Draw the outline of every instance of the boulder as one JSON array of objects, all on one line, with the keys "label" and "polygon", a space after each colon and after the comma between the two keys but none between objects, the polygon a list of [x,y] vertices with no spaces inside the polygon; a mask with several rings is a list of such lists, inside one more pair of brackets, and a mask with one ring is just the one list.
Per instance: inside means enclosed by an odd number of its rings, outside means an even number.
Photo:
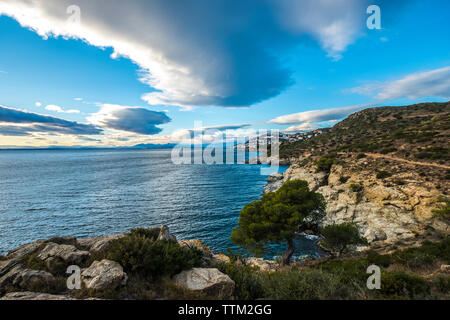
[{"label": "boulder", "polygon": [[40,240],[33,243],[25,244],[9,252],[7,256],[8,259],[16,260],[20,260],[24,257],[28,255],[36,253],[41,247],[42,246],[44,242],[43,240]]},{"label": "boulder", "polygon": [[105,259],[101,261],[94,261],[91,266],[82,272],[82,278],[86,286],[86,288],[96,290],[116,289],[118,287],[126,284],[127,280],[127,276],[122,267],[119,263]]},{"label": "boulder", "polygon": [[267,182],[269,183],[273,183],[278,181],[283,180],[284,177],[282,173],[279,173],[277,172],[272,174],[267,178]]},{"label": "boulder", "polygon": [[65,295],[53,295],[44,293],[28,292],[12,292],[14,293],[9,293],[4,296],[5,297],[0,298],[0,300],[77,300]]},{"label": "boulder", "polygon": [[213,260],[212,263],[230,263],[231,261],[229,257],[223,254],[216,254],[212,256]]},{"label": "boulder", "polygon": [[177,242],[176,236],[170,233],[169,228],[169,227],[164,225],[164,226],[161,227],[161,230],[157,240],[160,240],[173,241]]},{"label": "boulder", "polygon": [[24,265],[20,263],[15,262],[13,259],[9,261],[3,261],[6,262],[3,266],[0,265],[1,272],[0,283],[0,288],[5,288],[9,286],[13,286],[23,289],[33,288],[32,287],[37,284],[47,284],[55,280],[54,276],[46,271],[26,269]]},{"label": "boulder", "polygon": [[92,253],[96,253],[107,250],[108,248],[114,240],[122,238],[126,235],[122,234],[118,234],[120,235],[113,235],[102,237],[96,238],[82,239],[78,241],[79,245],[85,250],[89,251]]},{"label": "boulder", "polygon": [[48,243],[42,251],[38,254],[38,258],[44,261],[51,270],[52,268],[52,264],[60,259],[67,263],[71,264],[78,265],[84,262],[89,256],[89,252],[80,250],[75,247],[76,246],[70,245],[60,245],[53,243]]},{"label": "boulder", "polygon": [[213,262],[214,264],[214,256],[213,252],[209,248],[204,245],[203,244],[201,240],[196,239],[194,240],[183,240],[178,243],[182,247],[191,248],[195,248],[201,251],[203,256],[202,259],[203,264],[207,266],[212,264]]},{"label": "boulder", "polygon": [[441,272],[446,273],[450,273],[450,265],[441,265],[440,268]]},{"label": "boulder", "polygon": [[219,299],[231,299],[233,295],[235,287],[235,283],[228,275],[224,274],[217,269],[209,268],[194,268],[190,270],[181,272],[181,273],[173,277],[173,282],[184,288],[202,293],[209,296]]},{"label": "boulder", "polygon": [[246,259],[246,263],[251,266],[257,267],[261,270],[259,271],[267,272],[276,271],[278,266],[277,262],[270,260],[265,260],[261,258],[251,257],[253,258],[250,258]]}]

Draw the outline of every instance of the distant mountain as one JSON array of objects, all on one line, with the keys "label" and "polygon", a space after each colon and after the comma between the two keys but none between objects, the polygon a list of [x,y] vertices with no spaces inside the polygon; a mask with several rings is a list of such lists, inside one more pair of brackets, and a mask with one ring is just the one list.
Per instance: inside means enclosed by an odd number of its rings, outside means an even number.
[{"label": "distant mountain", "polygon": [[132,147],[130,148],[137,149],[171,149],[177,146],[176,144],[139,144]]}]

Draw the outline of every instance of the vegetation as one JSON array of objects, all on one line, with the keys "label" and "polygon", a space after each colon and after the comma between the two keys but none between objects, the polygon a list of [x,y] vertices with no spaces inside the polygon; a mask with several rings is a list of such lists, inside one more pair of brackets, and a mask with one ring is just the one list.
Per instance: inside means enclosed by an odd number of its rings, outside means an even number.
[{"label": "vegetation", "polygon": [[137,274],[152,280],[157,280],[164,276],[172,276],[184,270],[201,266],[201,261],[202,255],[201,251],[195,248],[190,248],[180,247],[176,242],[159,240],[161,241],[156,241],[153,232],[147,233],[140,230],[133,231],[128,235],[122,238],[115,240],[111,245],[106,254],[106,258],[120,263],[126,272],[130,274]]},{"label": "vegetation", "polygon": [[378,179],[384,179],[392,176],[393,175],[389,172],[382,170],[380,171],[378,171],[376,177]]},{"label": "vegetation", "polygon": [[321,245],[335,252],[340,256],[351,246],[368,245],[368,243],[366,239],[360,236],[358,228],[354,224],[350,223],[344,223],[342,224],[325,226],[321,231],[323,238],[321,241]]},{"label": "vegetation", "polygon": [[270,243],[287,242],[289,247],[282,257],[282,264],[288,265],[295,249],[293,239],[296,232],[315,228],[325,215],[325,201],[321,194],[310,191],[306,181],[297,180],[287,182],[276,192],[264,195],[261,199],[245,206],[240,215],[238,227],[234,229],[231,238],[233,243],[242,247],[257,255],[262,254]]},{"label": "vegetation", "polygon": [[321,157],[316,163],[316,170],[319,171],[326,172],[330,172],[332,166],[336,161],[337,160],[333,158]]},{"label": "vegetation", "polygon": [[450,199],[446,198],[441,198],[440,197],[439,202],[444,204],[442,208],[433,210],[433,212],[435,215],[443,218],[450,219]]}]

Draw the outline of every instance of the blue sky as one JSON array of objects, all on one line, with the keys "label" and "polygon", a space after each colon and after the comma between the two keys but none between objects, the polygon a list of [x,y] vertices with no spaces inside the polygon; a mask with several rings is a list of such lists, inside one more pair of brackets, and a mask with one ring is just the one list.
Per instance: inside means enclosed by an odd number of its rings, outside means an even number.
[{"label": "blue sky", "polygon": [[[374,1],[330,0],[243,1],[234,7],[226,1],[128,1],[126,8],[119,2],[76,0],[82,19],[75,27],[67,24],[69,1],[38,1],[34,4],[24,1],[0,0],[0,146],[94,145],[107,146],[178,142],[186,130],[193,128],[195,121],[201,121],[204,127],[235,128],[238,136],[260,128],[296,131],[331,125],[349,114],[369,106],[403,105],[426,101],[449,101],[450,93],[450,2],[445,0],[419,1]],[[381,30],[369,30],[365,25],[367,17],[366,9],[369,4],[378,4],[381,10]]]}]

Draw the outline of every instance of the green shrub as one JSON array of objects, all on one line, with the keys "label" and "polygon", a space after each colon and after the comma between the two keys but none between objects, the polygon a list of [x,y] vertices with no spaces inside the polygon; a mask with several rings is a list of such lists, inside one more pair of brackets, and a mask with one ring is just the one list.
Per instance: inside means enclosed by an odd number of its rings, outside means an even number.
[{"label": "green shrub", "polygon": [[389,255],[381,255],[374,251],[370,251],[367,255],[367,259],[370,264],[373,264],[382,267],[388,267],[392,262],[391,256]]},{"label": "green shrub", "polygon": [[358,228],[352,223],[342,223],[344,224],[333,225],[329,225],[321,229],[321,233],[323,237],[321,244],[326,248],[330,249],[334,252],[336,252],[340,255],[345,251],[351,246],[363,245],[367,245],[368,243],[366,239],[360,236]]},{"label": "green shrub", "polygon": [[376,176],[377,179],[384,179],[392,176],[393,175],[389,172],[385,171],[381,170],[383,171],[378,171],[377,175]]},{"label": "green shrub", "polygon": [[448,294],[450,293],[450,277],[441,275],[433,279],[433,287],[438,291],[441,293]]},{"label": "green shrub", "polygon": [[335,259],[319,266],[320,269],[337,275],[346,283],[356,283],[359,287],[363,288],[365,287],[368,276],[366,272],[367,269],[370,264],[366,259],[361,259],[341,260]]},{"label": "green shrub", "polygon": [[351,178],[348,176],[341,176],[339,179],[340,183],[344,184]]},{"label": "green shrub", "polygon": [[357,184],[351,184],[349,188],[352,192],[359,192],[363,190],[363,187],[361,185]]},{"label": "green shrub", "polygon": [[132,229],[129,234],[132,236],[139,236],[151,239],[151,240],[156,241],[161,231],[161,228],[149,228],[151,229],[143,228],[135,228],[137,229]]},{"label": "green shrub", "polygon": [[394,263],[398,263],[412,268],[417,268],[422,267],[433,264],[437,260],[443,260],[447,263],[450,263],[450,237],[448,237],[440,242],[436,242],[434,243],[427,241],[424,242],[421,247],[415,248],[410,248],[403,250],[399,250],[392,254],[392,258]]},{"label": "green shrub", "polygon": [[264,293],[262,285],[261,276],[257,271],[258,268],[240,264],[232,263],[219,263],[216,267],[222,272],[228,275],[235,283],[235,298],[239,300],[253,300],[260,299],[264,297]]},{"label": "green shrub", "polygon": [[123,238],[113,241],[106,255],[108,259],[116,261],[121,264],[126,272],[133,274],[139,274],[154,280],[158,279],[165,275],[172,276],[184,270],[201,266],[202,256],[201,251],[195,248],[190,248],[180,247],[176,242],[168,241],[155,241],[144,236],[130,234]]},{"label": "green shrub", "polygon": [[437,216],[442,217],[448,219],[450,219],[450,199],[442,198],[441,198],[437,201],[444,204],[442,208],[433,210],[433,213]]},{"label": "green shrub", "polygon": [[411,275],[404,272],[398,271],[388,272],[382,273],[381,282],[381,288],[380,293],[390,298],[408,297],[412,299],[417,298],[423,298],[430,294],[430,286],[426,280],[416,275]]},{"label": "green shrub", "polygon": [[332,158],[321,157],[316,163],[316,169],[319,173],[321,171],[325,172],[329,172],[330,171],[333,164],[335,163],[336,159]]},{"label": "green shrub", "polygon": [[348,284],[343,283],[338,276],[318,270],[303,269],[305,270],[292,269],[290,270],[266,274],[262,275],[262,285],[264,292],[264,298],[271,300],[326,300],[351,299],[355,297],[355,289]]}]

